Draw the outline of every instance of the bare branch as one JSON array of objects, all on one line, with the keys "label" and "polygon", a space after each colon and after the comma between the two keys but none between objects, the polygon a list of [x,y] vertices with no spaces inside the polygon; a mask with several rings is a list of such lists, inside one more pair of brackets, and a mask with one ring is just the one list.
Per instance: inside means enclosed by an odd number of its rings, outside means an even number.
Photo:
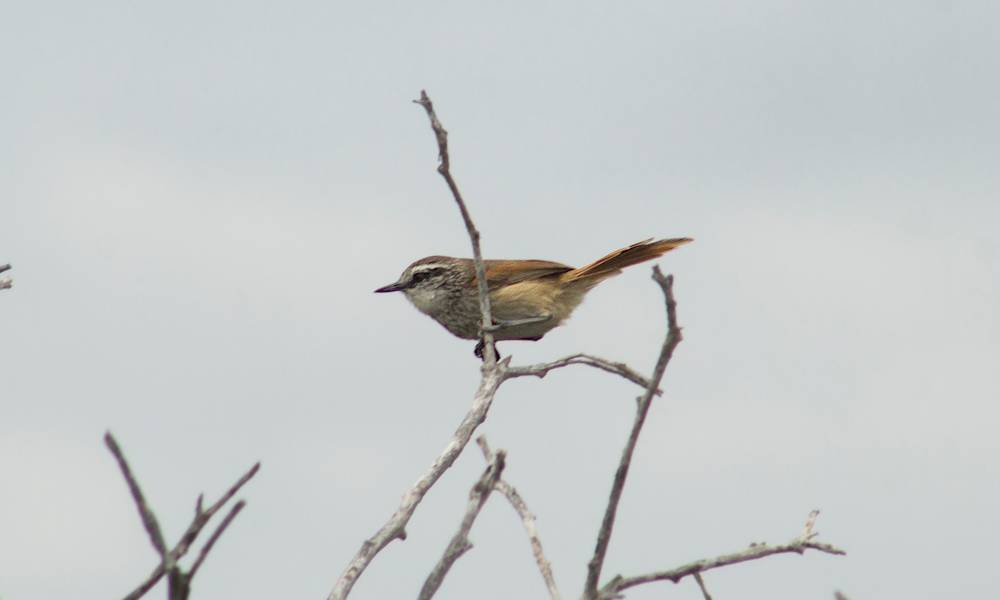
[{"label": "bare branch", "polygon": [[676,583],[686,576],[694,576],[709,570],[778,554],[789,553],[803,554],[807,550],[814,550],[835,555],[846,555],[845,551],[829,544],[812,541],[815,536],[811,528],[819,511],[813,511],[807,521],[806,531],[786,544],[773,545],[761,544],[752,544],[745,550],[712,558],[695,561],[674,569],[630,577],[616,576],[601,589],[597,597],[603,600],[617,597],[625,589],[652,582],[669,580]]},{"label": "bare branch", "polygon": [[158,524],[142,493],[120,448],[111,433],[107,432],[104,439],[106,444],[116,459],[128,485],[154,547],[161,556],[161,561],[149,576],[131,592],[125,596],[125,600],[135,600],[146,594],[164,575],[168,575],[168,597],[172,600],[185,600],[188,596],[191,579],[219,537],[245,504],[242,500],[234,506],[203,548],[192,570],[186,574],[177,563],[185,554],[209,520],[259,470],[260,462],[254,465],[214,504],[206,512],[201,509],[202,495],[199,496],[196,506],[196,513],[191,523],[175,547],[168,551]]},{"label": "bare branch", "polygon": [[418,598],[420,600],[430,600],[439,588],[448,572],[457,559],[472,547],[468,537],[469,533],[474,522],[499,480],[505,465],[505,452],[501,450],[496,453],[485,471],[470,492],[468,505],[460,526],[458,530],[448,545],[443,555],[425,581]]},{"label": "bare branch", "polygon": [[195,575],[216,542],[239,513],[246,505],[245,501],[240,500],[232,507],[223,520],[211,535],[199,553],[199,555],[189,571],[188,578],[193,579]]},{"label": "bare branch", "polygon": [[497,390],[503,379],[503,371],[509,361],[508,357],[498,363],[498,369],[485,369],[471,407],[442,453],[437,458],[428,470],[404,496],[398,509],[376,534],[364,542],[359,550],[335,584],[327,600],[341,600],[347,597],[357,579],[370,563],[376,554],[395,539],[406,539],[405,527],[427,492],[454,462],[469,442],[476,428],[484,422]]},{"label": "bare branch", "polygon": [[[532,548],[532,552],[540,572],[548,590],[551,600],[560,600],[560,595],[554,579],[550,562],[545,557],[535,523],[536,516],[531,513],[525,502],[516,489],[501,478],[496,484],[495,489],[506,497],[520,517]],[[486,440],[485,436],[479,436],[476,441],[483,453],[488,464],[493,461],[493,455]]]},{"label": "bare branch", "polygon": [[683,338],[676,321],[676,302],[672,292],[673,275],[664,277],[658,266],[653,266],[653,278],[664,293],[668,325],[668,331],[649,385],[638,403],[631,433],[623,451],[614,479],[609,499],[599,533],[593,557],[588,564],[588,570],[584,590],[584,598],[592,600],[598,597],[598,584],[624,486],[636,444],[654,395],[659,386],[675,348]]},{"label": "bare branch", "polygon": [[158,552],[168,570],[172,565],[172,559],[168,553],[164,539],[157,520],[144,497],[138,484],[116,440],[110,432],[105,433],[104,439],[105,443],[115,458],[126,481],[143,523],[154,549]]},{"label": "bare branch", "polygon": [[[194,518],[171,553],[177,558],[185,554],[212,516],[226,504],[258,471],[260,467],[259,461],[245,473],[214,503],[206,510],[196,513]],[[201,507],[201,495],[198,501],[196,511]]]},{"label": "bare branch", "polygon": [[560,600],[560,594],[556,585],[550,563],[545,556],[535,523],[536,517],[530,511],[525,502],[516,489],[506,481],[497,481],[496,490],[504,495],[518,514],[529,540],[535,560],[550,596],[551,600]]},{"label": "bare branch", "polygon": [[473,222],[456,183],[451,174],[447,138],[448,134],[437,117],[431,100],[425,91],[421,90],[420,99],[412,101],[422,106],[427,113],[438,144],[440,162],[438,171],[445,180],[458,206],[471,242],[479,295],[482,323],[481,327],[484,344],[484,369],[491,369],[496,367],[497,356],[491,331],[493,325],[485,269],[480,249],[480,235]]},{"label": "bare branch", "polygon": [[[514,378],[528,376],[535,376],[542,378],[552,370],[572,365],[586,365],[618,375],[646,389],[650,386],[650,381],[624,363],[613,362],[599,357],[583,353],[579,353],[550,362],[524,366],[511,367],[507,369],[507,378]],[[662,390],[656,389],[656,395],[662,395]]]},{"label": "bare branch", "polygon": [[819,535],[814,530],[815,523],[820,513],[819,509],[815,509],[810,512],[804,525],[803,531],[800,535],[800,539],[806,540],[810,540]]},{"label": "bare branch", "polygon": [[712,600],[710,593],[709,593],[705,584],[703,578],[700,573],[694,573],[693,576],[701,591],[703,595],[703,600]]}]

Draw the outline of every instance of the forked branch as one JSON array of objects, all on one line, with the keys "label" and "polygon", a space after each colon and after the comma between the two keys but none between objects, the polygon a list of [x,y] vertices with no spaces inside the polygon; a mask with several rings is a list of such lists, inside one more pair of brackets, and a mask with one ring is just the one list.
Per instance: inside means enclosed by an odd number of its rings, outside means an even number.
[{"label": "forked branch", "polygon": [[473,524],[495,487],[500,478],[505,465],[505,454],[502,450],[497,452],[490,462],[482,475],[470,492],[467,508],[458,530],[449,543],[443,555],[425,581],[417,600],[430,600],[439,588],[452,565],[467,551],[473,547],[468,538]]},{"label": "forked branch", "polygon": [[395,539],[406,539],[405,527],[428,491],[434,484],[455,461],[469,442],[476,428],[484,422],[497,390],[502,381],[502,371],[510,357],[498,363],[499,369],[485,369],[472,406],[456,430],[446,447],[416,484],[405,493],[398,509],[376,534],[364,542],[336,583],[327,600],[342,600],[347,597],[356,581],[379,552]]},{"label": "forked branch", "polygon": [[221,498],[206,510],[202,509],[202,496],[198,497],[194,518],[175,547],[168,550],[158,522],[143,494],[119,446],[111,433],[107,432],[104,437],[106,445],[115,458],[128,486],[152,545],[160,556],[160,563],[148,577],[131,592],[125,596],[125,600],[134,600],[140,598],[154,586],[164,575],[168,576],[168,600],[187,600],[191,581],[218,539],[246,504],[241,500],[235,504],[202,548],[190,571],[186,572],[177,563],[187,552],[207,523],[259,470],[260,463],[255,464],[228,489]]},{"label": "forked branch", "polygon": [[[540,573],[546,585],[551,600],[560,600],[560,595],[554,577],[550,563],[544,553],[541,542],[535,523],[536,517],[532,514],[527,505],[516,489],[505,480],[501,479],[495,483],[495,489],[506,497],[521,519],[522,524],[529,539],[533,554]],[[488,464],[493,461],[493,454],[484,436],[479,436],[476,440]]]}]

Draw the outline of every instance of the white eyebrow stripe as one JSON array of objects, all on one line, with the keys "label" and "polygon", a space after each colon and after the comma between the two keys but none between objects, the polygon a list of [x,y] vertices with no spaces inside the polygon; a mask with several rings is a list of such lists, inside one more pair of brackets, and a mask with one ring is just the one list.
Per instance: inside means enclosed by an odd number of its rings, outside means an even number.
[{"label": "white eyebrow stripe", "polygon": [[423,264],[414,266],[411,271],[413,273],[426,271],[433,270],[439,270],[445,268],[445,265],[440,263],[430,263],[428,264]]}]

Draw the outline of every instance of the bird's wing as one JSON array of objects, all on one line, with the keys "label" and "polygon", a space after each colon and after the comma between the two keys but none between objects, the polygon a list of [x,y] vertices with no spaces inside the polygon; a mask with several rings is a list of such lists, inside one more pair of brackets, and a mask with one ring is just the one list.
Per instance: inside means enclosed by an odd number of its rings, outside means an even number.
[{"label": "bird's wing", "polygon": [[573,267],[554,262],[541,260],[520,260],[516,261],[498,260],[486,260],[484,265],[486,269],[486,276],[488,287],[491,290],[516,283],[571,271]]}]

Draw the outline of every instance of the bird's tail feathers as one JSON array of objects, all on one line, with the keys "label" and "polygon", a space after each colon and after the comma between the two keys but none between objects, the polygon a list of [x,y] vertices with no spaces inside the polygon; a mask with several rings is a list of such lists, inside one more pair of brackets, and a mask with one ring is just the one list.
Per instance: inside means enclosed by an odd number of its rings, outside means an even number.
[{"label": "bird's tail feathers", "polygon": [[656,258],[680,246],[693,241],[693,238],[674,238],[655,241],[650,239],[642,241],[612,252],[588,265],[567,272],[564,276],[568,280],[572,281],[591,278],[603,279],[618,274],[620,270],[633,265]]}]

